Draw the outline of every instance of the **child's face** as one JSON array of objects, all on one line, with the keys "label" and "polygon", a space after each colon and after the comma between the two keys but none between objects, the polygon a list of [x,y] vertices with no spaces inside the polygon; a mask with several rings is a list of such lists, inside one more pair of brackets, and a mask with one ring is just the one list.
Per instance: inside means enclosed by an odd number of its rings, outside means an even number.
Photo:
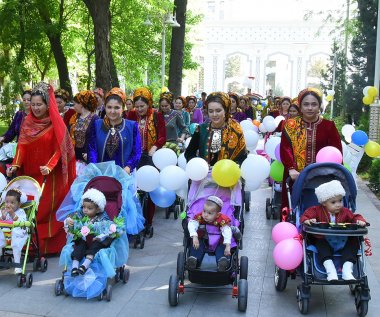
[{"label": "child's face", "polygon": [[298,116],[298,111],[293,107],[291,108],[290,108],[288,112],[290,117],[293,118],[297,116]]},{"label": "child's face", "polygon": [[99,211],[99,207],[95,204],[91,202],[86,202],[84,201],[82,206],[83,212],[86,215],[91,218],[95,217],[96,215]]},{"label": "child's face", "polygon": [[210,223],[214,221],[215,221],[219,214],[219,211],[216,205],[215,206],[212,204],[205,204],[204,207],[202,214],[203,219],[207,222]]},{"label": "child's face", "polygon": [[12,209],[10,210],[15,211],[20,207],[21,203],[17,200],[17,198],[13,196],[6,196],[5,199],[5,207],[8,209]]},{"label": "child's face", "polygon": [[321,204],[327,209],[328,212],[332,214],[336,214],[340,212],[340,211],[343,206],[343,197],[341,196],[337,196],[332,198]]}]

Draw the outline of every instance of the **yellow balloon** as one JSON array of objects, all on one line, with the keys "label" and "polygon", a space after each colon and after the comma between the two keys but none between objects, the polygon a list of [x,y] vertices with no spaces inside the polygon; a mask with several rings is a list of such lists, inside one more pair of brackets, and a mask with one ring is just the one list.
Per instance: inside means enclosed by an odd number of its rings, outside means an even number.
[{"label": "yellow balloon", "polygon": [[370,105],[373,101],[373,97],[371,97],[367,95],[368,96],[364,96],[362,100],[363,102],[363,104],[368,105]]},{"label": "yellow balloon", "polygon": [[376,97],[378,94],[378,90],[377,88],[372,86],[372,88],[371,86],[368,90],[368,96],[372,97]]},{"label": "yellow balloon", "polygon": [[161,93],[165,93],[169,91],[168,87],[164,86],[163,88],[162,86]]},{"label": "yellow balloon", "polygon": [[331,95],[327,95],[326,98],[326,100],[330,102],[331,101],[333,100],[333,96]]},{"label": "yellow balloon", "polygon": [[372,141],[368,141],[364,147],[365,152],[368,156],[373,158],[379,156],[380,156],[380,145],[376,142]]},{"label": "yellow balloon", "polygon": [[262,105],[259,105],[256,107],[258,111],[261,111],[263,109]]},{"label": "yellow balloon", "polygon": [[224,187],[231,187],[233,186],[239,181],[241,173],[239,166],[234,161],[227,159],[223,159],[219,161],[213,166],[212,173],[212,177],[213,179],[219,186]]}]

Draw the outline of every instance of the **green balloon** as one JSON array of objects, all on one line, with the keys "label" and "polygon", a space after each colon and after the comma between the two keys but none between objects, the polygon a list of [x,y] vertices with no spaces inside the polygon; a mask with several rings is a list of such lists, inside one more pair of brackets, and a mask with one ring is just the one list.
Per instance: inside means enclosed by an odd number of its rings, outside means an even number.
[{"label": "green balloon", "polygon": [[270,176],[273,180],[277,182],[281,182],[283,179],[284,169],[284,165],[280,162],[276,160],[271,164],[270,171]]},{"label": "green balloon", "polygon": [[186,218],[187,214],[184,210],[183,212],[180,213],[180,219],[182,220]]}]

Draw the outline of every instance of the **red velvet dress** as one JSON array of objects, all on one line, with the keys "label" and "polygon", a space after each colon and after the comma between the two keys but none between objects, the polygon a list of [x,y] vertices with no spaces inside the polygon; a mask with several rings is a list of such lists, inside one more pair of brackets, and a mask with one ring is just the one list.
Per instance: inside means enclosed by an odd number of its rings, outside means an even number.
[{"label": "red velvet dress", "polygon": [[55,212],[60,205],[69,189],[70,183],[65,187],[63,185],[62,168],[55,168],[62,163],[60,162],[61,154],[60,149],[56,139],[52,124],[41,137],[28,144],[18,144],[16,154],[12,165],[20,167],[19,174],[29,176],[37,180],[41,186],[44,178],[40,171],[40,166],[47,166],[51,171],[47,178],[43,193],[39,204],[37,218],[37,227],[40,245],[40,250],[42,254],[51,254],[60,252],[66,241],[66,235],[62,223],[56,220]]},{"label": "red velvet dress", "polygon": [[288,202],[285,183],[287,178],[289,177],[289,169],[296,169],[299,173],[307,166],[316,162],[316,155],[321,148],[328,146],[332,146],[337,148],[342,153],[342,146],[339,134],[333,121],[320,118],[315,122],[311,123],[307,123],[300,117],[289,119],[285,122],[282,132],[280,150],[280,154],[282,162],[284,165],[284,172],[282,196],[282,207],[288,207]]}]

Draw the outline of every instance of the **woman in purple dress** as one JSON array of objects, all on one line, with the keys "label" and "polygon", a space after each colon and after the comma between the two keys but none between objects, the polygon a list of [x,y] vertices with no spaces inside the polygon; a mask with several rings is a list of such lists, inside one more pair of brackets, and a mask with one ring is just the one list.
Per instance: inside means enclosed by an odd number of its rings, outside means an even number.
[{"label": "woman in purple dress", "polygon": [[231,102],[230,114],[232,118],[238,122],[240,122],[247,119],[247,117],[245,113],[241,111],[242,110],[238,108],[239,101],[239,97],[236,93],[230,92],[229,95]]},{"label": "woman in purple dress", "polygon": [[200,124],[204,122],[203,114],[201,109],[196,107],[197,102],[197,98],[194,96],[189,96],[186,98],[187,102],[187,111],[189,112],[190,116],[190,123],[196,123]]},{"label": "woman in purple dress", "polygon": [[19,136],[21,125],[24,120],[24,118],[30,113],[31,95],[32,94],[31,90],[25,90],[22,95],[23,107],[24,108],[18,111],[17,111],[13,118],[12,122],[7,131],[4,135],[0,137],[0,143],[7,143],[11,142],[15,137],[17,142]]}]

